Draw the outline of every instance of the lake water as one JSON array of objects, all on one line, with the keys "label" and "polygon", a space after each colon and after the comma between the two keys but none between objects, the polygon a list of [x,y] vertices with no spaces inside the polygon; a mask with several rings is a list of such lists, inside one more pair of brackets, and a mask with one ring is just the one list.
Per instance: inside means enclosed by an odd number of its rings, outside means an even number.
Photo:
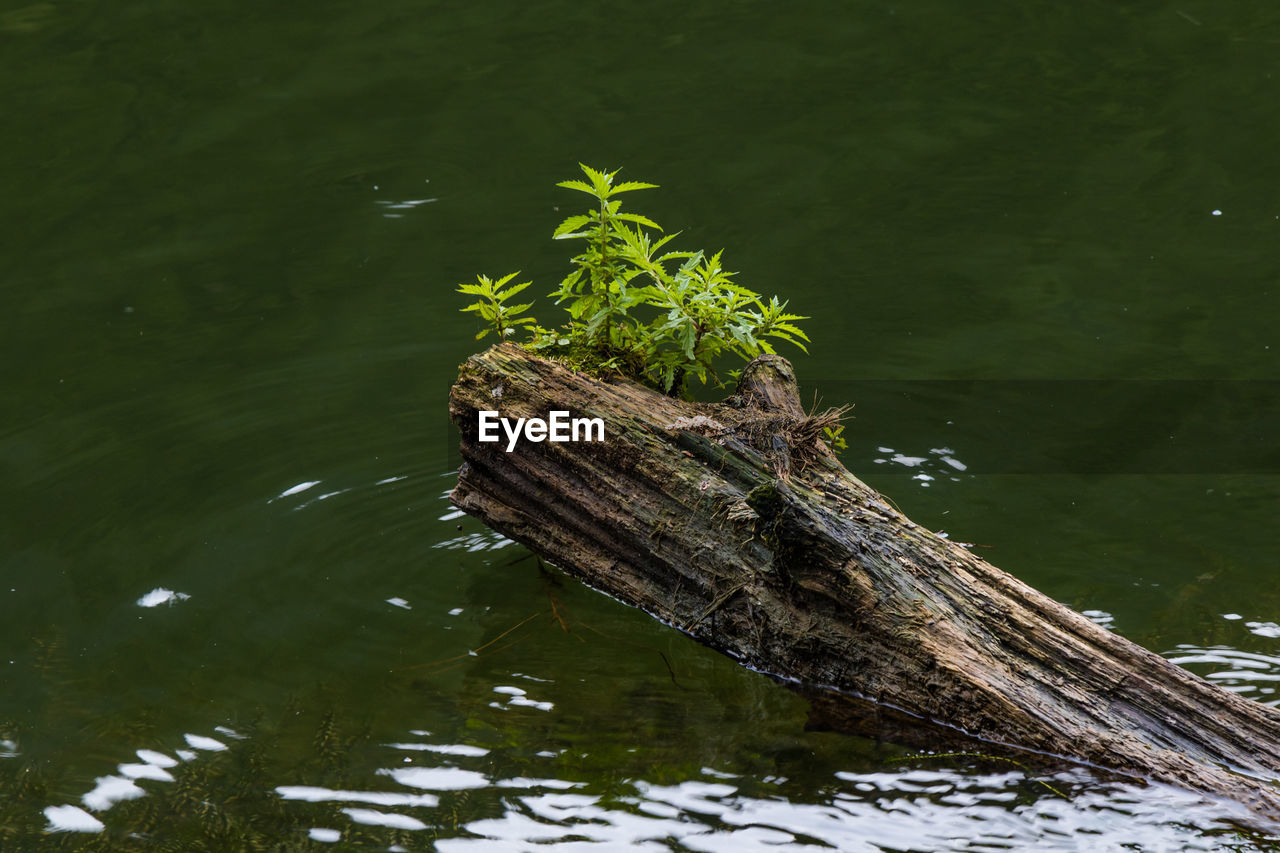
[{"label": "lake water", "polygon": [[[566,272],[566,249],[547,238],[580,201],[554,186],[584,162],[664,185],[633,200],[691,247],[721,248],[744,284],[790,299],[814,341],[808,356],[791,351],[806,395],[856,404],[845,463],[919,522],[979,548],[982,556],[1119,633],[1257,701],[1280,702],[1280,451],[1280,238],[1280,6],[1242,2],[795,4],[317,4],[291,9],[223,0],[174,5],[125,0],[110,7],[44,1],[0,11],[1,144],[5,410],[0,433],[0,849],[9,850],[921,850],[1250,850],[1268,842],[1231,831],[1229,808],[1177,790],[1131,787],[1088,773],[817,730],[805,698],[570,580],[447,505],[458,458],[445,400],[459,363],[477,347],[455,283],[521,269],[542,295]],[[542,296],[533,313],[554,324],[557,310]]]}]

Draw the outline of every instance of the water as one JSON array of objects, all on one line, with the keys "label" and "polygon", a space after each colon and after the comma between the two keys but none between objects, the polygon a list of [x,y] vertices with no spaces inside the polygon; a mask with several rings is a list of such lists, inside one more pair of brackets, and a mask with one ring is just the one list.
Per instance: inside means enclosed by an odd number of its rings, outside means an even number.
[{"label": "water", "polygon": [[0,850],[643,848],[705,850],[1253,849],[1266,843],[1229,830],[1230,807],[1064,768],[819,730],[806,699],[565,578],[446,505],[457,456],[444,398],[474,333],[453,283],[521,268],[545,292],[564,273],[564,249],[546,238],[577,201],[552,187],[584,161],[664,185],[635,204],[696,246],[719,249],[748,285],[792,299],[815,343],[796,363],[806,393],[856,405],[845,463],[913,516],[1094,619],[1228,688],[1274,705],[1280,662],[1276,535],[1277,243],[1275,69],[1280,13],[1259,4],[1019,5],[650,4],[617,10],[562,3],[456,8],[435,4],[311,5],[304,13],[212,0],[190,6],[33,4],[0,13],[0,70],[7,94],[0,163],[6,400],[0,440]]}]

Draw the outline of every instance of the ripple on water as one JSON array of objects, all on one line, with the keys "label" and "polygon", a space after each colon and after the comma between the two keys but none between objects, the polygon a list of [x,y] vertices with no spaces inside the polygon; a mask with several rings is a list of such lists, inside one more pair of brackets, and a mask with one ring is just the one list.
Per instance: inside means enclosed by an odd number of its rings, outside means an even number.
[{"label": "ripple on water", "polygon": [[[171,783],[176,781],[175,773],[181,762],[190,762],[198,759],[201,753],[181,748],[174,749],[177,759],[155,749],[139,748],[134,752],[141,762],[123,762],[117,765],[116,773],[97,777],[93,788],[81,796],[82,808],[70,804],[50,805],[43,812],[48,822],[47,831],[58,832],[98,833],[105,829],[104,822],[89,812],[106,813],[120,803],[145,797],[149,791],[140,785],[140,781]],[[228,749],[225,744],[211,737],[191,733],[183,734],[183,740],[189,745],[204,752],[218,752]],[[241,735],[226,726],[217,726],[214,731],[235,739],[242,739]]]},{"label": "ripple on water", "polygon": [[839,849],[852,851],[1016,849],[1041,850],[1120,849],[1219,850],[1220,840],[1200,832],[1223,829],[1224,807],[1190,793],[1159,787],[1144,789],[1095,784],[1079,773],[1052,777],[1053,784],[1066,790],[1084,783],[1090,788],[1069,799],[1045,791],[1042,796],[1028,798],[1029,779],[1020,773],[972,776],[952,771],[909,770],[901,773],[837,773],[833,792],[822,802],[796,802],[779,796],[757,796],[719,781],[691,780],[671,785],[632,780],[633,795],[606,797],[588,792],[531,794],[507,800],[504,815],[467,822],[465,829],[476,837],[438,839],[438,850],[518,850],[533,844],[588,842],[618,849],[669,849],[672,843],[689,850],[722,851]]},{"label": "ripple on water", "polygon": [[[1159,785],[1143,788],[1099,781],[1079,770],[1038,778],[1017,770],[985,774],[952,768],[895,767],[869,772],[836,770],[805,789],[778,777],[735,774],[709,766],[678,782],[641,778],[616,780],[599,790],[590,782],[566,779],[563,751],[452,741],[412,728],[403,740],[381,746],[402,765],[375,770],[366,784],[336,789],[299,780],[270,790],[287,808],[289,825],[318,843],[375,842],[369,832],[434,832],[436,850],[528,850],[533,844],[569,848],[723,851],[786,850],[893,850],[970,851],[979,849],[1212,851],[1221,849],[1226,822],[1243,808]],[[100,778],[79,804],[51,804],[44,809],[48,833],[102,833],[116,804],[157,792],[183,774],[250,739],[222,725],[214,730],[229,742],[190,733],[174,740],[206,749],[161,751],[142,747],[135,752],[141,762],[120,763],[117,774]],[[1228,650],[1186,650],[1188,656],[1219,657]],[[522,696],[501,683],[503,696]],[[1258,655],[1239,658],[1260,664]]]},{"label": "ripple on water", "polygon": [[1181,644],[1163,654],[1171,661],[1230,691],[1244,695],[1268,705],[1280,705],[1280,696],[1276,696],[1280,683],[1280,656],[1243,651],[1224,645],[1203,647],[1191,644]]},{"label": "ripple on water", "polygon": [[898,466],[914,471],[912,478],[922,487],[928,488],[932,483],[941,480],[957,482],[961,479],[958,475],[968,470],[968,466],[955,457],[955,451],[948,447],[930,448],[925,455],[917,456],[905,454],[887,446],[877,446],[877,452],[884,455],[874,457],[872,461],[876,464]]}]

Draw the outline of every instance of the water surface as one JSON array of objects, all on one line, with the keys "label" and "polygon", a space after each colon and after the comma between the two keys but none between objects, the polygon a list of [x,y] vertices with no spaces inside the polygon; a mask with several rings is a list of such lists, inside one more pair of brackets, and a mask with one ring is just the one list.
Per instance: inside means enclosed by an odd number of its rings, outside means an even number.
[{"label": "water surface", "polygon": [[845,463],[914,517],[1099,622],[1227,688],[1275,705],[1280,669],[1276,446],[1278,172],[1275,62],[1280,14],[1259,4],[1018,5],[655,4],[613,9],[554,2],[494,7],[402,2],[281,9],[226,0],[177,7],[132,0],[110,8],[42,2],[0,13],[0,69],[8,94],[0,157],[6,411],[0,428],[0,847],[6,850],[617,848],[715,850],[1252,849],[1264,843],[1229,829],[1230,807],[1058,766],[819,730],[805,698],[564,577],[446,504],[458,459],[445,401],[457,364],[476,348],[454,283],[520,269],[548,292],[566,270],[564,246],[546,238],[577,201],[552,186],[586,162],[664,185],[635,204],[698,246],[720,249],[745,284],[792,300],[815,344],[795,360],[806,394],[856,405]]}]

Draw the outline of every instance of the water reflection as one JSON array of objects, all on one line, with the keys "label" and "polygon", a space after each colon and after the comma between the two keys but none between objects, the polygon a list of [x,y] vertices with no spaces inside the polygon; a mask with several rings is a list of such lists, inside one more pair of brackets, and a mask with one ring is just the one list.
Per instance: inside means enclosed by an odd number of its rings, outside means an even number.
[{"label": "water reflection", "polygon": [[153,608],[163,604],[172,604],[191,599],[188,593],[178,592],[161,587],[157,587],[139,598],[136,602],[138,606],[146,608]]},{"label": "water reflection", "polygon": [[881,465],[896,465],[915,471],[911,478],[921,486],[926,488],[939,479],[960,482],[959,474],[968,471],[968,466],[956,458],[956,452],[948,447],[930,448],[925,455],[910,455],[882,445],[875,448],[880,455],[873,457],[872,462]]},{"label": "water reflection", "polygon": [[524,689],[512,686],[500,685],[493,688],[493,692],[509,696],[505,703],[499,702],[489,702],[490,707],[501,709],[513,707],[528,707],[544,711],[550,711],[555,705],[550,701],[540,701],[528,697]]},{"label": "water reflection", "polygon": [[98,833],[106,827],[102,822],[82,809],[73,805],[49,806],[44,810],[44,814],[48,821],[48,832],[67,832]]},{"label": "water reflection", "polygon": [[[194,725],[102,741],[128,745],[107,767],[86,772],[75,784],[14,798],[40,825],[29,849],[71,849],[96,841],[105,849],[131,849],[128,837],[144,838],[150,850],[187,837],[216,838],[229,850],[255,843],[337,844],[346,849],[528,850],[531,846],[701,850],[826,849],[872,850],[1081,849],[1215,850],[1252,848],[1226,827],[1235,807],[1167,788],[1138,788],[1073,770],[962,757],[968,747],[942,749],[935,733],[886,725],[884,712],[876,710],[872,735],[831,740],[832,717],[789,720],[772,704],[777,687],[765,682],[754,691],[734,666],[724,697],[716,695],[720,658],[699,654],[640,615],[594,604],[599,597],[537,568],[526,551],[492,560],[492,552],[515,544],[444,508],[446,494],[430,485],[422,518],[435,529],[420,548],[480,552],[456,571],[477,587],[470,592],[441,582],[436,598],[410,572],[370,600],[357,618],[388,625],[384,645],[365,645],[347,674],[381,670],[375,663],[439,628],[403,660],[404,704],[390,711],[376,733],[349,719],[365,711],[307,700],[291,701],[275,726]],[[1280,658],[1254,650],[1183,644],[1170,658],[1230,689],[1274,703]],[[269,488],[283,517],[304,506],[319,514],[385,490],[356,486],[349,497],[318,506],[322,479],[298,477]],[[1267,613],[1221,617],[1243,640],[1266,641]],[[0,727],[0,767],[18,765],[27,734]],[[960,472],[948,447],[922,453],[917,467]],[[532,602],[551,595],[564,621],[527,617]],[[1113,615],[1097,609],[1085,615],[1110,627]],[[632,669],[641,648],[654,666]],[[654,636],[675,643],[659,654]],[[361,708],[379,705],[360,692]],[[420,665],[439,656],[452,663]]]},{"label": "water reflection", "polygon": [[[983,769],[951,755],[916,754],[855,768],[837,758],[776,765],[783,773],[735,772],[726,766],[657,764],[647,771],[642,760],[609,780],[588,769],[586,751],[604,746],[589,738],[566,751],[564,729],[495,727],[494,722],[473,717],[450,725],[487,734],[480,738],[437,736],[422,728],[407,729],[399,739],[367,746],[372,766],[339,773],[291,764],[272,774],[210,776],[206,764],[227,759],[242,767],[262,736],[219,724],[208,734],[188,732],[176,737],[170,751],[142,747],[75,802],[44,805],[46,837],[159,837],[155,820],[195,821],[201,832],[215,832],[208,820],[243,797],[262,837],[224,816],[223,838],[300,838],[357,849],[414,850],[426,838],[440,850],[527,850],[531,847],[724,851],[836,849],[858,851],[906,850],[967,851],[986,849],[1085,850],[1260,850],[1231,831],[1230,819],[1244,815],[1242,808],[1176,789],[1103,780],[1082,770]],[[521,711],[531,720],[561,724],[559,705],[530,696],[510,682],[536,683],[551,692],[557,682],[513,671],[488,685],[489,692],[508,699],[482,707]],[[1210,650],[1181,646],[1185,663],[1219,665],[1227,659],[1251,672],[1277,671],[1280,660],[1221,648]],[[643,734],[613,746],[631,752],[653,746]],[[132,808],[144,799],[158,799],[148,811]]]},{"label": "water reflection", "polygon": [[[1040,775],[1020,771],[975,772],[953,767],[910,766],[876,770],[837,770],[804,786],[780,774],[755,778],[708,766],[677,780],[632,775],[610,783],[564,778],[563,750],[528,751],[530,744],[509,748],[430,737],[424,730],[414,730],[412,738],[383,745],[398,766],[380,768],[372,775],[393,781],[405,791],[341,791],[309,786],[281,786],[275,792],[295,804],[331,802],[378,805],[384,810],[342,808],[352,826],[326,825],[323,840],[352,842],[354,824],[413,832],[433,829],[437,850],[605,849],[729,851],[835,849],[856,851],[1020,849],[1051,850],[1187,850],[1254,849],[1230,832],[1229,819],[1243,815],[1243,808],[1172,788],[1101,781],[1078,768]],[[531,765],[509,753],[522,752],[542,761],[542,775],[512,774],[502,768]],[[318,828],[319,815],[301,814],[296,820]],[[493,691],[515,695],[496,683]],[[915,756],[913,763],[928,762],[929,756]]]},{"label": "water reflection", "polygon": [[[80,798],[83,808],[71,804],[51,805],[44,808],[43,812],[48,822],[47,831],[58,832],[97,833],[105,829],[105,823],[89,812],[104,813],[121,803],[139,799],[147,795],[148,790],[136,783],[141,780],[169,783],[176,782],[175,772],[182,762],[191,762],[198,759],[201,752],[222,752],[228,748],[225,743],[209,736],[186,732],[182,740],[194,749],[175,748],[176,759],[155,749],[139,748],[134,752],[141,762],[124,762],[117,765],[116,773],[95,778],[95,786]],[[225,726],[219,726],[214,729],[229,738],[242,739],[240,734]]]},{"label": "water reflection", "polygon": [[282,799],[306,802],[322,802],[363,803],[386,806],[431,807],[438,805],[438,798],[429,794],[407,794],[394,792],[372,791],[337,790],[311,786],[278,786],[274,790]]},{"label": "water reflection", "polygon": [[1191,644],[1178,644],[1173,651],[1163,653],[1169,660],[1192,671],[1227,690],[1244,695],[1268,705],[1280,706],[1280,698],[1276,695],[1280,685],[1280,656],[1239,650],[1223,645],[1202,647]]},{"label": "water reflection", "polygon": [[439,198],[406,199],[402,201],[386,200],[379,200],[375,202],[383,211],[382,215],[386,218],[396,219],[403,218],[404,213],[420,206],[437,202]]}]

